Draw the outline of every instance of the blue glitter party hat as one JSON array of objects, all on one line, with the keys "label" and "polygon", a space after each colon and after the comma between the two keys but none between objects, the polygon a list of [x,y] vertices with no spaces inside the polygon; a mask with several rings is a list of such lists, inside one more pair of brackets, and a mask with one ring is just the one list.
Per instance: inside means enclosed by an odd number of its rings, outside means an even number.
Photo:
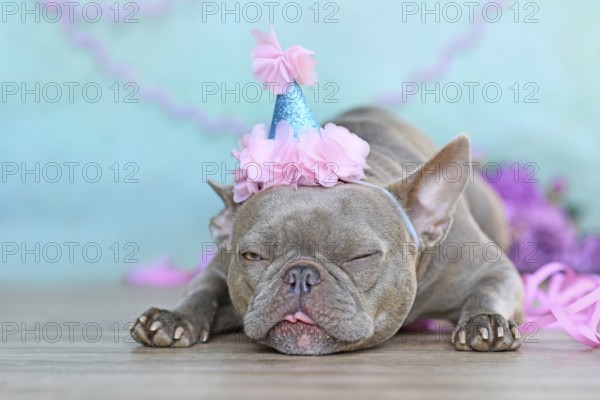
[{"label": "blue glitter party hat", "polygon": [[290,124],[294,130],[294,137],[298,137],[302,128],[314,128],[319,129],[320,125],[317,119],[306,100],[299,85],[294,81],[289,87],[287,93],[277,95],[274,111],[269,133],[269,139],[275,138],[275,130],[279,122],[283,120]]},{"label": "blue glitter party hat", "polygon": [[[236,170],[233,201],[240,204],[255,193],[277,186],[287,185],[297,188],[301,186],[315,186],[332,187],[341,182],[356,182],[365,178],[366,159],[369,152],[369,144],[346,128],[330,123],[321,128],[299,85],[311,86],[317,82],[313,52],[297,45],[283,50],[271,26],[269,32],[252,31],[257,43],[251,53],[253,75],[265,88],[277,95],[270,128],[259,122],[239,142],[241,149],[233,149],[232,154],[240,163]],[[298,172],[290,175],[290,165]],[[249,170],[258,171],[250,176]]]}]

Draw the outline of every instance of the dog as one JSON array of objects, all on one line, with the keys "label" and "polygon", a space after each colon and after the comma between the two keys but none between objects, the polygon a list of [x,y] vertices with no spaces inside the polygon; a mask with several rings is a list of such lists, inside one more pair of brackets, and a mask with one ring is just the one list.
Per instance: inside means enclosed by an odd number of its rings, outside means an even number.
[{"label": "dog", "polygon": [[456,350],[493,351],[513,351],[522,344],[517,323],[523,322],[523,284],[515,267],[503,252],[509,244],[509,231],[500,199],[471,168],[469,136],[461,134],[438,151],[433,143],[413,126],[380,109],[360,108],[343,114],[332,122],[345,127],[369,143],[368,167],[364,181],[341,183],[331,188],[278,186],[256,193],[239,205],[232,200],[232,186],[209,182],[225,204],[224,210],[212,219],[210,225],[213,236],[221,244],[219,252],[205,270],[191,281],[182,300],[171,310],[149,308],[131,326],[131,336],[141,344],[154,347],[188,347],[230,328],[241,325],[249,338],[285,354],[320,355],[368,348],[386,341],[404,325],[427,318],[444,319],[456,324],[450,341]]}]

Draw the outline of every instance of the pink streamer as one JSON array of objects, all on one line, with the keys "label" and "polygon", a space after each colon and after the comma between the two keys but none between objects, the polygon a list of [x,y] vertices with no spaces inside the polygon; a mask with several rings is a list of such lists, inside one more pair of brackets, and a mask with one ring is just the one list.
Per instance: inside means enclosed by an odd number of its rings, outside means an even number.
[{"label": "pink streamer", "polygon": [[170,287],[185,285],[195,276],[193,272],[175,267],[169,258],[163,257],[148,264],[136,267],[129,271],[124,280],[129,284],[133,286]]},{"label": "pink streamer", "polygon": [[[562,328],[577,341],[591,348],[600,347],[600,334],[597,329],[600,322],[600,276],[594,275],[578,275],[567,265],[555,262],[547,264],[531,274],[522,274],[525,286],[525,312],[528,319],[539,328]],[[547,281],[547,288],[542,290],[542,284]],[[525,330],[526,323],[520,329]]]},{"label": "pink streamer", "polygon": [[191,281],[194,276],[203,272],[213,257],[203,257],[203,261],[197,266],[195,270],[188,270],[175,266],[170,257],[162,257],[147,264],[142,264],[135,267],[128,271],[125,277],[125,282],[133,286],[164,287],[175,287],[185,285]]},{"label": "pink streamer", "polygon": [[[440,81],[444,76],[448,74],[459,53],[471,49],[481,38],[485,30],[486,21],[481,13],[474,20],[469,30],[464,34],[459,35],[453,38],[446,43],[436,57],[436,61],[433,67],[428,67],[424,66],[416,70],[405,82],[423,82]],[[405,106],[414,96],[405,99],[405,95],[404,90],[394,93],[389,93],[384,95],[379,98],[378,103],[388,106]],[[507,0],[500,0],[496,2],[502,9]]]}]

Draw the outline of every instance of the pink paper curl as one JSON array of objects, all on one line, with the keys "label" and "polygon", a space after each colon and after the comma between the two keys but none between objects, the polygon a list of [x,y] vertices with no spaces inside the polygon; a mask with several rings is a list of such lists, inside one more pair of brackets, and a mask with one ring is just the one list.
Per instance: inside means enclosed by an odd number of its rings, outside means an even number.
[{"label": "pink paper curl", "polygon": [[[521,326],[521,330],[532,323],[539,328],[562,328],[577,341],[590,348],[600,347],[600,334],[597,329],[600,322],[600,276],[588,274],[576,274],[571,267],[562,263],[554,262],[545,265],[532,273],[522,275],[525,286],[525,313],[530,322]],[[547,281],[546,289],[541,287]]]}]

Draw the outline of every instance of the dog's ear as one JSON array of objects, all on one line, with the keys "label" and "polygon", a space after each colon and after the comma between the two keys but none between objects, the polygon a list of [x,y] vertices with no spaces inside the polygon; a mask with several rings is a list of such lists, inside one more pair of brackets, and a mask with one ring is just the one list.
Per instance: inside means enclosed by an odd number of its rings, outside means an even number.
[{"label": "dog's ear", "polygon": [[469,179],[470,171],[470,142],[467,134],[461,134],[451,141],[432,158],[403,179],[390,185],[387,189],[393,194],[406,209],[408,215],[425,247],[430,247],[444,240],[450,229],[458,200]]},{"label": "dog's ear", "polygon": [[233,199],[233,186],[219,183],[212,180],[208,180],[209,185],[222,200],[225,206],[224,209],[210,220],[209,229],[214,240],[218,243],[229,243],[233,230],[233,223],[237,206]]},{"label": "dog's ear", "polygon": [[221,198],[225,205],[225,207],[231,207],[236,205],[233,199],[233,185],[227,185],[219,183],[208,178],[208,183],[218,196]]}]

